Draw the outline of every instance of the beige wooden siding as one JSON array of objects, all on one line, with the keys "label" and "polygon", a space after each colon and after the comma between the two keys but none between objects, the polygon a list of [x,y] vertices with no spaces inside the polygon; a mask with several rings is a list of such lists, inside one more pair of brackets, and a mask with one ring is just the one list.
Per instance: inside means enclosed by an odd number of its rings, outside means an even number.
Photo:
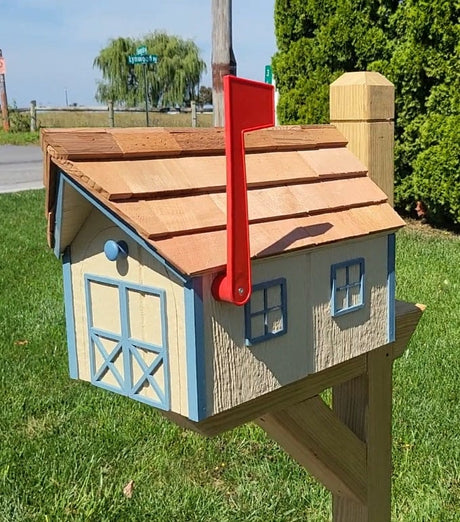
[{"label": "beige wooden siding", "polygon": [[[84,281],[84,274],[97,275],[138,285],[143,285],[165,290],[166,294],[168,355],[170,376],[170,398],[172,411],[188,416],[188,409],[185,340],[184,307],[184,290],[171,273],[140,246],[126,235],[98,210],[94,208],[76,236],[71,246],[72,276],[77,353],[80,379],[90,380],[87,320]],[[111,301],[114,297],[109,288],[103,291],[108,295],[101,295],[93,304],[93,312],[110,331],[117,331],[119,309],[114,316]],[[132,326],[138,333],[143,332],[144,337],[148,338],[152,331],[152,314],[156,305],[144,299],[140,307],[134,307],[137,311],[137,315],[131,318]],[[114,262],[108,260],[102,250],[107,239],[124,240],[128,244],[129,254],[128,259]],[[158,331],[150,342],[158,342]]]}]

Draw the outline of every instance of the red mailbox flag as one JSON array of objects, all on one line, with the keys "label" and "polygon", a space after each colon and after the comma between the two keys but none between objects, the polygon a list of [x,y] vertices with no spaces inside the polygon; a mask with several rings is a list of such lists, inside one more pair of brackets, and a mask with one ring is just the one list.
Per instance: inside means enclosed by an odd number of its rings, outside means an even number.
[{"label": "red mailbox flag", "polygon": [[274,89],[272,85],[248,80],[229,75],[224,77],[225,131],[227,186],[227,262],[226,273],[218,275],[213,283],[212,290],[215,299],[226,301],[238,305],[243,305],[248,301],[251,295],[251,276],[248,215],[246,174],[245,169],[244,133],[274,125]]}]

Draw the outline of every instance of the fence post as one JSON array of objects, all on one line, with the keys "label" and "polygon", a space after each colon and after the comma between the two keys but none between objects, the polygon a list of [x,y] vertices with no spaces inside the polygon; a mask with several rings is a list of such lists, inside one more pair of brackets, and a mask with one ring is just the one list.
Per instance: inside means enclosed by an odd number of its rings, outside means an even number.
[{"label": "fence post", "polygon": [[108,103],[109,121],[109,126],[113,128],[114,126],[115,128],[114,111],[114,106],[113,101],[109,101]]},{"label": "fence post", "polygon": [[196,103],[195,101],[191,101],[191,110],[192,122],[192,126],[193,128],[197,127],[197,118]]},{"label": "fence post", "polygon": [[330,85],[330,120],[348,140],[348,147],[364,164],[368,168],[369,176],[387,195],[389,203],[393,205],[394,195],[394,85],[378,72],[355,72],[344,74]]},{"label": "fence post", "polygon": [[37,129],[36,105],[36,100],[32,100],[30,103],[30,132],[35,132]]}]

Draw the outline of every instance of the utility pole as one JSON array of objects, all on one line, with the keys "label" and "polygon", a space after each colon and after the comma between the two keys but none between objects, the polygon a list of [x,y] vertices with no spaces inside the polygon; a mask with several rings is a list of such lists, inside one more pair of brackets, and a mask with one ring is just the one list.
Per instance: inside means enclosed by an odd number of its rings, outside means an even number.
[{"label": "utility pole", "polygon": [[146,124],[146,126],[149,127],[149,122],[148,101],[148,88],[147,67],[147,63],[143,63],[144,79],[145,99]]},{"label": "utility pole", "polygon": [[214,115],[214,126],[221,128],[224,124],[223,81],[223,77],[229,74],[236,75],[237,66],[232,47],[232,0],[212,0],[212,88],[212,92]]},{"label": "utility pole", "polygon": [[2,54],[2,50],[0,48],[0,103],[2,110],[3,129],[7,132],[10,130],[8,108],[7,97],[5,75],[5,61]]}]

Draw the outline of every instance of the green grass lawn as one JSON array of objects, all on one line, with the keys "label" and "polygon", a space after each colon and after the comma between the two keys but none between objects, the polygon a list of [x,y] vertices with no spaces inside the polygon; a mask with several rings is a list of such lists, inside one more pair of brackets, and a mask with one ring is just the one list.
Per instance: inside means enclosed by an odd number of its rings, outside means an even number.
[{"label": "green grass lawn", "polygon": [[[150,407],[68,378],[61,272],[61,266],[45,243],[44,191],[0,195],[0,398],[0,521],[148,521],[330,521],[330,495],[252,423],[209,440],[176,427]],[[398,298],[425,303],[428,307],[405,355],[394,364],[393,520],[401,521],[460,521],[460,242],[458,236],[412,228],[399,233],[397,250]],[[123,487],[131,480],[135,483],[132,499],[123,495]]]},{"label": "green grass lawn", "polygon": [[0,145],[39,145],[39,132],[6,132],[2,129],[0,129]]}]

